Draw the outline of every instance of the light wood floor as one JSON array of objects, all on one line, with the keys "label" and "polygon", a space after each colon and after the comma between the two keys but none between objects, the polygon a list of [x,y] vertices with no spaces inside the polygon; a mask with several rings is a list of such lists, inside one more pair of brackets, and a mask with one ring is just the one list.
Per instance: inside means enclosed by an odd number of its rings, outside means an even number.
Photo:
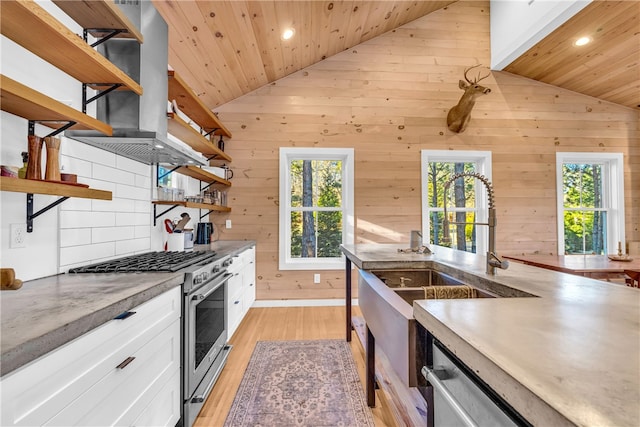
[{"label": "light wood floor", "polygon": [[[288,307],[286,308],[251,308],[230,342],[233,346],[225,367],[198,417],[195,422],[194,427],[222,426],[233,401],[256,342],[260,340],[344,339],[345,326],[345,307]],[[377,406],[371,410],[377,427],[396,426],[390,414],[385,407],[382,396],[378,395],[376,400]],[[351,347],[360,376],[362,384],[364,384],[364,351],[354,331]],[[354,306],[354,315],[360,315],[358,308]]]}]

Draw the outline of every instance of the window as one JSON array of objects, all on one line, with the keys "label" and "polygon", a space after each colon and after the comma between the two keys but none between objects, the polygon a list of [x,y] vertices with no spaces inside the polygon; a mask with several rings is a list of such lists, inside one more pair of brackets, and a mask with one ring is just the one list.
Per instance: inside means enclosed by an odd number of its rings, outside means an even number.
[{"label": "window", "polygon": [[624,210],[623,157],[621,153],[556,153],[558,227],[558,254],[593,254],[602,255],[617,252],[617,242],[625,242]]},{"label": "window", "polygon": [[473,172],[482,174],[491,180],[491,152],[475,151],[423,150],[421,154],[422,184],[422,212],[423,236],[429,236],[428,240],[423,237],[424,242],[476,253],[486,253],[488,245],[488,227],[482,225],[479,229],[476,225],[451,225],[450,232],[451,243],[443,243],[444,231],[442,227],[444,216],[444,203],[447,202],[447,212],[453,222],[486,223],[488,215],[488,204],[486,188],[477,178],[465,177],[457,180],[450,185],[448,194],[444,195],[444,185],[454,174],[464,172]]},{"label": "window", "polygon": [[282,270],[329,269],[344,269],[344,262],[340,247],[340,243],[354,243],[353,187],[354,153],[352,149],[280,148],[280,223],[279,266]]}]

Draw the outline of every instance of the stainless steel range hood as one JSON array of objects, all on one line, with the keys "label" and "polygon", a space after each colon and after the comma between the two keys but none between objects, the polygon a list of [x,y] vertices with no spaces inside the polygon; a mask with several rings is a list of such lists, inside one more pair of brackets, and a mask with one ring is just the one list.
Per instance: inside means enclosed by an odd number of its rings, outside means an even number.
[{"label": "stainless steel range hood", "polygon": [[116,1],[125,14],[141,31],[144,37],[144,43],[140,44],[134,40],[114,38],[107,41],[98,46],[100,53],[130,76],[142,86],[144,93],[140,96],[127,90],[114,91],[96,100],[96,118],[112,126],[114,135],[107,136],[95,131],[66,131],[65,136],[146,164],[158,163],[179,165],[190,164],[209,165],[206,158],[190,148],[170,141],[167,136],[168,64],[168,26],[150,0],[135,1],[127,0]]}]

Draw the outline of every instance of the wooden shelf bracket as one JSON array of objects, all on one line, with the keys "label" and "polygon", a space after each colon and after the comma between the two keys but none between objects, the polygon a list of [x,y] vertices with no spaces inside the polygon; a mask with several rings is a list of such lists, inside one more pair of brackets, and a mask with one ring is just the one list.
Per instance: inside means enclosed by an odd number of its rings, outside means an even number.
[{"label": "wooden shelf bracket", "polygon": [[27,232],[30,233],[33,231],[33,220],[37,217],[51,209],[60,204],[69,198],[68,196],[64,196],[58,199],[45,207],[34,213],[34,195],[31,193],[27,193],[26,206],[26,214]]}]

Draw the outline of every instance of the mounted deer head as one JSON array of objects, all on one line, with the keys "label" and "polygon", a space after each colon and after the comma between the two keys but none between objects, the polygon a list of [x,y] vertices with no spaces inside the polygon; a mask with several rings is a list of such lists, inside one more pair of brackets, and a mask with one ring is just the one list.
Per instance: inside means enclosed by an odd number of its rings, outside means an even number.
[{"label": "mounted deer head", "polygon": [[473,68],[481,66],[481,64],[469,67],[465,70],[464,75],[466,82],[462,80],[459,81],[459,88],[465,90],[457,105],[450,109],[447,116],[447,124],[449,129],[454,132],[459,133],[464,131],[470,119],[470,115],[477,97],[491,92],[491,89],[479,85],[478,82],[490,76],[490,73],[482,77],[479,75],[471,82],[467,76],[468,72]]}]

